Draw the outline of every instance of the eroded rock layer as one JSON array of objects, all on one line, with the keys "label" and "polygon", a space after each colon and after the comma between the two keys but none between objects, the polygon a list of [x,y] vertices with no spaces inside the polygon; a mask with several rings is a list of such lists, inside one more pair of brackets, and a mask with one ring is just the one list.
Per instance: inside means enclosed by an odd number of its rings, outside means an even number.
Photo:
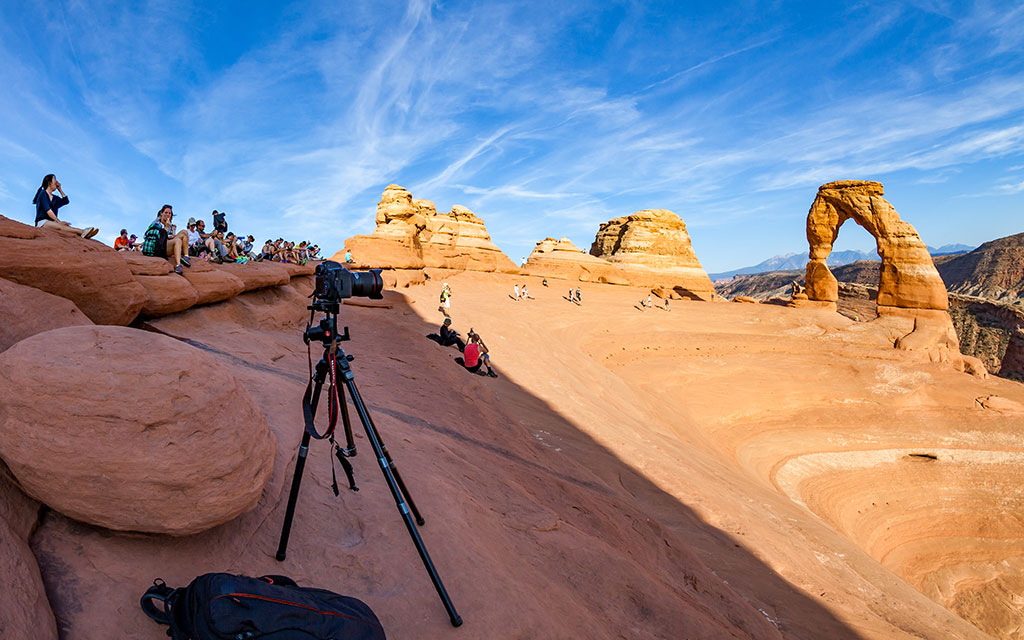
[{"label": "eroded rock layer", "polygon": [[522,270],[525,274],[543,277],[550,277],[588,282],[599,282],[615,284],[629,284],[629,278],[621,269],[605,260],[585,253],[567,238],[563,237],[559,240],[548,238],[538,243],[529,257],[525,266]]},{"label": "eroded rock layer", "polygon": [[[357,268],[411,269],[434,268],[513,273],[519,271],[508,257],[493,243],[482,219],[467,208],[455,204],[448,213],[438,213],[433,201],[413,199],[411,193],[402,187],[392,184],[386,188],[378,205],[375,231],[370,235],[355,236],[346,240],[345,248],[352,253]],[[345,251],[341,251],[332,258],[343,263]]]},{"label": "eroded rock layer", "polygon": [[590,251],[591,255],[605,260],[620,268],[628,277],[631,284],[644,287],[667,287],[684,296],[710,300],[714,291],[713,285],[694,252],[685,224],[679,216],[669,210],[651,209],[613,219],[601,225]]}]

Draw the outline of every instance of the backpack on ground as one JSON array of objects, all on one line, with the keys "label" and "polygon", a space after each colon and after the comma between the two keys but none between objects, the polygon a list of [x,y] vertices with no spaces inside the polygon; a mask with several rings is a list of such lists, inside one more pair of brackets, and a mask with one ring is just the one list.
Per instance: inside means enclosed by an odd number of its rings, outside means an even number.
[{"label": "backpack on ground", "polygon": [[[161,624],[170,625],[167,634],[174,640],[385,640],[385,634],[379,620],[369,607],[360,600],[321,589],[300,587],[290,578],[273,575],[258,578],[222,573],[210,573],[197,577],[188,587],[172,589],[157,578],[141,599],[142,610],[151,618]],[[154,601],[159,601],[163,608],[158,608]]]}]

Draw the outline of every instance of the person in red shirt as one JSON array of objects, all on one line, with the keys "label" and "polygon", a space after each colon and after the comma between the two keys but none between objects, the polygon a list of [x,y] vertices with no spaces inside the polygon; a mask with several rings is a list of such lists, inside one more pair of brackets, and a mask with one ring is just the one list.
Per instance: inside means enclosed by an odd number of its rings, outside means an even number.
[{"label": "person in red shirt", "polygon": [[[471,328],[468,333],[469,341],[463,352],[463,366],[470,372],[493,377],[498,377],[491,366],[487,347],[483,342],[479,335]],[[481,367],[485,365],[487,369],[486,373],[480,371]]]},{"label": "person in red shirt", "polygon": [[114,245],[115,250],[120,251],[127,251],[131,250],[130,244],[126,228],[120,231],[120,236],[115,240]]}]

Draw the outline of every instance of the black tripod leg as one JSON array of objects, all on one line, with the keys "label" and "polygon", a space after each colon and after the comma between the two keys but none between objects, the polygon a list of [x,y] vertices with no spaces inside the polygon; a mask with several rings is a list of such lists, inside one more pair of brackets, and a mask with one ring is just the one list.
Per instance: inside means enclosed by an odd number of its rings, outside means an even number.
[{"label": "black tripod leg", "polygon": [[457,613],[438,573],[431,560],[414,522],[405,498],[407,494],[399,486],[396,476],[392,471],[393,463],[389,462],[372,421],[355,385],[350,369],[344,379],[358,415],[364,427],[380,467],[410,535],[432,582],[450,618],[451,624],[456,627],[462,625],[462,619]]},{"label": "black tripod leg", "polygon": [[[283,561],[286,556],[286,551],[299,490],[306,461],[311,437],[308,431],[304,429],[299,449],[288,501],[282,532],[276,556],[277,561]],[[314,378],[315,384],[311,399],[311,407],[314,417],[318,405],[323,383],[323,378],[321,374],[322,365],[318,364],[316,377]]]},{"label": "black tripod leg", "polygon": [[298,454],[292,483],[279,545],[276,555],[277,561],[283,561],[286,557],[286,551],[298,495],[310,440],[310,435],[304,430]]}]

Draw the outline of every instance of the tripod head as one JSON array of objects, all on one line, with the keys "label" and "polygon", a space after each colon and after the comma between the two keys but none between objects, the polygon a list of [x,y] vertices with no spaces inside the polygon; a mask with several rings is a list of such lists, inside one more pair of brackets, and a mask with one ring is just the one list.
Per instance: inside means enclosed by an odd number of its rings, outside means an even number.
[{"label": "tripod head", "polygon": [[[327,350],[335,340],[341,342],[350,340],[349,329],[346,325],[340,335],[338,331],[337,320],[340,309],[340,303],[326,303],[317,301],[307,307],[311,312],[309,324],[303,334],[303,341],[308,345],[314,341],[319,341]],[[313,325],[313,319],[317,311],[325,312],[325,317],[320,320],[318,324]]]}]

